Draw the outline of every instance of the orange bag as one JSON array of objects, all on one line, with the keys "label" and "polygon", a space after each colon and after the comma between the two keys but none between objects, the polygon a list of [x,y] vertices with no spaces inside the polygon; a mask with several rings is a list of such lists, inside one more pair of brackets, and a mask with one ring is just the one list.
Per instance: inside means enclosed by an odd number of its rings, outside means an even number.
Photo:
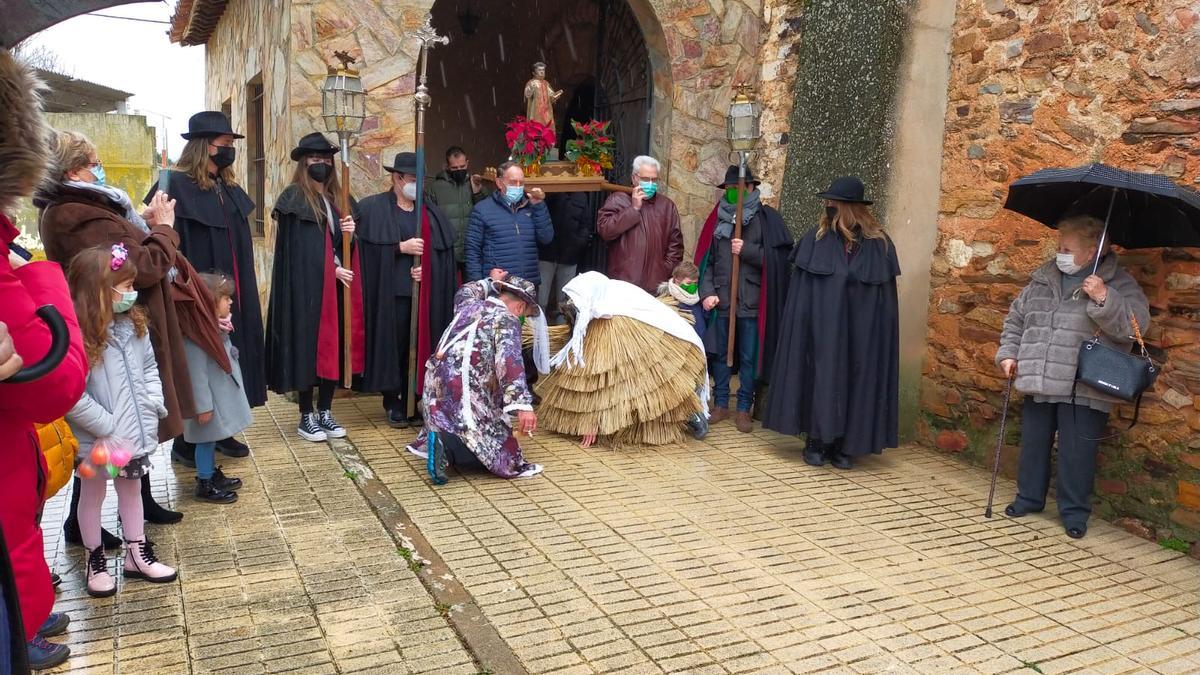
[{"label": "orange bag", "polygon": [[40,447],[45,457],[48,468],[48,473],[43,498],[48,500],[64,487],[71,479],[74,469],[75,460],[79,447],[79,443],[72,433],[64,418],[47,425],[35,425]]}]

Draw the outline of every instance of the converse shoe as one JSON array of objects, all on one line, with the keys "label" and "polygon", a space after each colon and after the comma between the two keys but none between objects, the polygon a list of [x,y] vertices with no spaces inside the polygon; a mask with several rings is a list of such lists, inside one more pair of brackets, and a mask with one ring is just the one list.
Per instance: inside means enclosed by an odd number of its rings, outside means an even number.
[{"label": "converse shoe", "polygon": [[107,563],[103,547],[98,547],[88,552],[85,564],[87,572],[87,593],[92,597],[100,598],[109,597],[115,594],[117,590],[115,578],[108,572]]},{"label": "converse shoe", "polygon": [[241,488],[243,484],[241,478],[225,476],[222,471],[222,467],[218,465],[215,469],[211,479],[214,486],[226,491],[233,492]]},{"label": "converse shoe", "polygon": [[318,412],[316,417],[318,425],[326,432],[327,437],[332,438],[342,438],[348,435],[346,431],[341,425],[337,423],[332,414],[331,410],[322,410]]},{"label": "converse shoe", "polygon": [[126,553],[124,563],[124,573],[126,578],[142,579],[155,583],[165,583],[173,581],[177,578],[176,570],[158,561],[154,553],[152,545],[147,539],[132,541],[126,540]]},{"label": "converse shoe", "polygon": [[312,413],[303,413],[297,431],[300,436],[308,441],[317,442],[325,441],[328,437],[326,431],[318,424],[316,415]]}]

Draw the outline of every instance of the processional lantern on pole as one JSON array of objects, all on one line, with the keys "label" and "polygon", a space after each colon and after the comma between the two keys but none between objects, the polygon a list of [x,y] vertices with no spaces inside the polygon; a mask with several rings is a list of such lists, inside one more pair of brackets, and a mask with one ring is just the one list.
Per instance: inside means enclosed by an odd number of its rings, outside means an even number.
[{"label": "processional lantern on pole", "polygon": [[[417,86],[415,92],[415,130],[416,180],[417,190],[415,204],[415,211],[419,236],[427,240],[424,224],[427,220],[424,214],[425,168],[424,140],[425,134],[425,113],[432,100],[427,85],[428,54],[430,49],[439,44],[446,45],[449,41],[448,37],[438,35],[432,25],[432,14],[426,14],[423,25],[408,36],[420,42],[417,67]],[[407,414],[411,420],[416,414],[417,382],[424,370],[418,370],[417,353],[419,342],[419,331],[428,317],[419,316],[421,280],[413,282],[410,322],[409,379],[407,402]],[[432,256],[423,256],[413,264],[422,268],[422,278],[432,274],[432,270],[425,269],[422,260],[432,260]],[[430,247],[430,241],[425,241],[425,246]]]},{"label": "processional lantern on pole", "polygon": [[[738,175],[737,198],[735,209],[735,223],[733,239],[741,240],[743,225],[743,206],[746,183],[747,158],[760,137],[761,106],[749,92],[749,85],[743,84],[735,87],[736,93],[730,105],[727,117],[727,136],[732,150],[738,154]],[[730,295],[727,348],[727,363],[732,368],[736,366],[735,357],[736,319],[738,303],[737,296],[740,271],[740,259],[738,255],[733,255]]]},{"label": "processional lantern on pole", "polygon": [[[358,72],[350,67],[356,60],[344,52],[335,50],[334,57],[341,62],[340,67],[329,66],[328,75],[322,88],[322,115],[328,132],[337,134],[340,145],[341,167],[341,190],[339,206],[342,216],[350,215],[350,166],[349,143],[351,136],[360,132],[366,115],[366,95]],[[352,316],[351,287],[343,284],[343,315],[344,322],[342,339],[343,351],[343,384],[347,389],[351,387],[352,374],[351,339]],[[351,264],[351,234],[342,233],[342,264],[349,268]]]}]

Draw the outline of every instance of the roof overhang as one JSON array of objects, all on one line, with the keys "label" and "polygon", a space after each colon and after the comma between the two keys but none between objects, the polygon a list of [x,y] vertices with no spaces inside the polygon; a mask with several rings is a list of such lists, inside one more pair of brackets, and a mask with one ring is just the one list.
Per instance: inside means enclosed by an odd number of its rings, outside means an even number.
[{"label": "roof overhang", "polygon": [[122,5],[154,1],[152,0],[6,0],[3,4],[3,19],[0,23],[0,47],[11,48],[31,35],[70,18],[99,10]]},{"label": "roof overhang", "polygon": [[179,0],[175,13],[171,20],[170,36],[171,40],[184,46],[203,45],[207,43],[226,8],[227,0]]}]

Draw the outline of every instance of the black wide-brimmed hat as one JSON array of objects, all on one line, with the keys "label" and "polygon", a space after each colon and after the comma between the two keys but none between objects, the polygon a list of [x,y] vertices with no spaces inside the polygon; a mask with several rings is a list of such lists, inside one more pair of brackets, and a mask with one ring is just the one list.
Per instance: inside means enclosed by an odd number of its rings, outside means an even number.
[{"label": "black wide-brimmed hat", "polygon": [[188,121],[188,132],[180,135],[185,139],[190,140],[200,138],[208,138],[229,135],[241,140],[244,136],[233,132],[229,118],[223,113],[219,111],[204,111],[194,114]]},{"label": "black wide-brimmed hat", "polygon": [[401,152],[396,155],[391,167],[385,166],[384,169],[389,172],[417,175],[417,158],[415,153],[411,152]]},{"label": "black wide-brimmed hat", "polygon": [[871,205],[873,201],[865,199],[865,189],[861,180],[854,176],[844,176],[834,180],[826,191],[817,194],[818,198]]},{"label": "black wide-brimmed hat", "polygon": [[537,293],[536,288],[532,282],[516,276],[509,275],[502,281],[493,282],[497,292],[509,292],[521,299],[534,310],[534,316],[540,314],[541,309],[537,301]]},{"label": "black wide-brimmed hat", "polygon": [[[718,187],[723,188],[736,187],[738,183],[739,166],[735,165],[730,165],[727,169],[724,180]],[[749,185],[752,184],[756,186],[761,183],[753,174],[750,168],[746,167],[745,184]]]},{"label": "black wide-brimmed hat", "polygon": [[291,151],[290,156],[293,161],[298,161],[302,157],[308,155],[319,155],[328,156],[336,154],[339,150],[338,146],[334,145],[322,134],[318,132],[313,132],[303,137],[299,142],[296,148]]}]

